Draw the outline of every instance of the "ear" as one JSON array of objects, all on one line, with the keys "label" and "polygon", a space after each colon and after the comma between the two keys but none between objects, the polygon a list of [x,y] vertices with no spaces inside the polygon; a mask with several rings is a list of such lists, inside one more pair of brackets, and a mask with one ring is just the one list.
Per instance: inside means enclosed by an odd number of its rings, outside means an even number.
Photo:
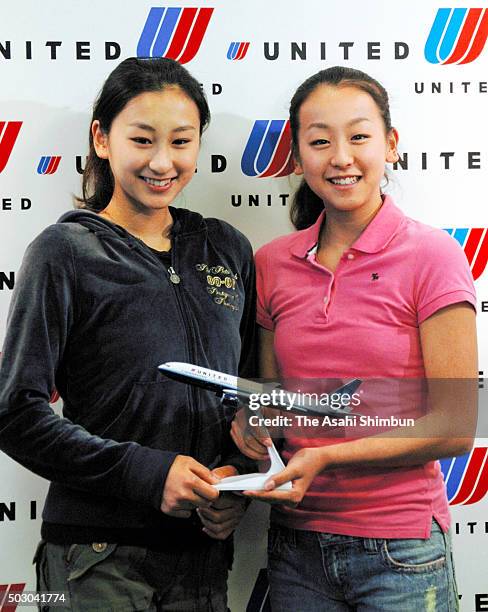
[{"label": "ear", "polygon": [[294,166],[294,173],[297,175],[302,175],[303,173],[303,169],[300,161],[297,157],[293,156]]},{"label": "ear", "polygon": [[387,136],[387,146],[386,161],[390,163],[396,163],[399,159],[397,148],[399,140],[399,136],[397,130],[392,127]]},{"label": "ear", "polygon": [[91,127],[91,130],[93,141],[95,151],[98,157],[102,159],[108,159],[108,135],[102,129],[98,120],[94,120]]}]

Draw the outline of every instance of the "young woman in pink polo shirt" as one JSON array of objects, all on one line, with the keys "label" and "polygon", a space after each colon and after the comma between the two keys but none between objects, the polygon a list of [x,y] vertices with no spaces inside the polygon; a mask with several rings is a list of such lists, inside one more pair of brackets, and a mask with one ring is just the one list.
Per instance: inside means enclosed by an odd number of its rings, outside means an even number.
[{"label": "young woman in pink polo shirt", "polygon": [[[261,355],[262,377],[286,379],[334,379],[363,378],[364,396],[370,399],[358,412],[377,408],[402,408],[413,385],[428,382],[430,407],[416,422],[413,434],[405,429],[380,433],[372,427],[362,436],[355,431],[321,428],[320,434],[285,428],[283,455],[288,462],[285,470],[268,480],[265,490],[246,494],[273,504],[269,542],[269,569],[272,611],[369,610],[454,610],[458,606],[449,535],[449,512],[438,458],[467,453],[472,444],[477,372],[475,297],[471,273],[462,249],[447,233],[407,218],[380,189],[386,162],[397,162],[398,132],[391,125],[387,91],[365,72],[336,66],[316,73],[298,88],[289,108],[296,173],[304,176],[290,213],[297,232],[273,241],[257,252],[258,292],[258,321],[261,327]],[[251,435],[241,421],[233,422],[233,438],[245,454],[256,459],[264,459],[270,440]],[[294,483],[291,491],[275,490],[286,481]]]}]

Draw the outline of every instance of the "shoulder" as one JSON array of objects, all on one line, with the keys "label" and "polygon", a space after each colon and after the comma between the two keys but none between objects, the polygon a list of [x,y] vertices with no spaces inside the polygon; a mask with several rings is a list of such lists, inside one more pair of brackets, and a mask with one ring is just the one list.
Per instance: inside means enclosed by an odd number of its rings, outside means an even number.
[{"label": "shoulder", "polygon": [[209,236],[218,240],[227,245],[238,249],[247,254],[252,254],[252,247],[250,242],[246,236],[242,232],[226,221],[216,218],[211,217],[205,219]]},{"label": "shoulder", "polygon": [[410,238],[415,244],[415,248],[418,260],[424,264],[428,263],[431,264],[435,263],[441,265],[452,260],[458,260],[462,263],[467,265],[467,261],[463,250],[459,242],[455,239],[445,230],[433,227],[415,220],[407,218],[406,230]]},{"label": "shoulder", "polygon": [[287,259],[290,254],[290,250],[296,243],[300,239],[301,231],[297,231],[278,237],[267,243],[257,250],[255,256],[257,266],[262,265],[270,261],[277,263],[281,260]]},{"label": "shoulder", "polygon": [[71,256],[72,250],[70,236],[73,232],[72,228],[68,227],[69,224],[53,224],[44,229],[27,247],[26,255],[38,261],[44,261],[49,260],[60,261],[65,256]]}]

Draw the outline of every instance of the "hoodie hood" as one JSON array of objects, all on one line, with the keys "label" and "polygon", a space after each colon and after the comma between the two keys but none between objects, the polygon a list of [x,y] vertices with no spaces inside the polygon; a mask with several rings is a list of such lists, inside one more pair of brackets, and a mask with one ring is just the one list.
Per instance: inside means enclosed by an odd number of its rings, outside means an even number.
[{"label": "hoodie hood", "polygon": [[[94,212],[83,209],[79,209],[65,213],[58,219],[57,223],[78,223],[95,234],[99,235],[108,234],[112,236],[115,234],[129,243],[139,240],[129,233],[127,230]],[[173,219],[173,225],[171,231],[171,235],[189,234],[201,231],[206,228],[206,223],[203,217],[198,213],[181,208],[169,207],[170,212]]]}]

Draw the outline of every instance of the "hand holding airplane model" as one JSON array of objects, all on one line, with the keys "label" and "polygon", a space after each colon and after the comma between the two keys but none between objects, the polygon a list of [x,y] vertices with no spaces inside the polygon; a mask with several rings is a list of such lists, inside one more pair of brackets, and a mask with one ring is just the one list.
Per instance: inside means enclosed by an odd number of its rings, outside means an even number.
[{"label": "hand holding airplane model", "polygon": [[[213,391],[224,401],[237,404],[248,405],[252,402],[257,402],[255,410],[256,414],[260,414],[259,397],[273,395],[273,407],[283,410],[287,410],[315,415],[324,415],[345,416],[350,414],[352,410],[349,405],[342,405],[343,398],[350,398],[362,382],[360,379],[355,379],[337,389],[331,393],[336,399],[334,408],[328,404],[323,405],[318,402],[296,402],[297,393],[292,393],[281,389],[279,385],[267,385],[184,362],[167,362],[157,367],[161,373],[176,380],[201,387]],[[272,442],[267,448],[270,460],[270,467],[266,473],[254,473],[228,477],[223,479],[217,484],[213,486],[220,491],[256,491],[263,490],[266,481],[273,475],[283,471],[285,466],[275,446]],[[283,490],[289,490],[293,487],[291,482],[287,482],[276,489]],[[288,400],[279,402],[284,398]]]}]

